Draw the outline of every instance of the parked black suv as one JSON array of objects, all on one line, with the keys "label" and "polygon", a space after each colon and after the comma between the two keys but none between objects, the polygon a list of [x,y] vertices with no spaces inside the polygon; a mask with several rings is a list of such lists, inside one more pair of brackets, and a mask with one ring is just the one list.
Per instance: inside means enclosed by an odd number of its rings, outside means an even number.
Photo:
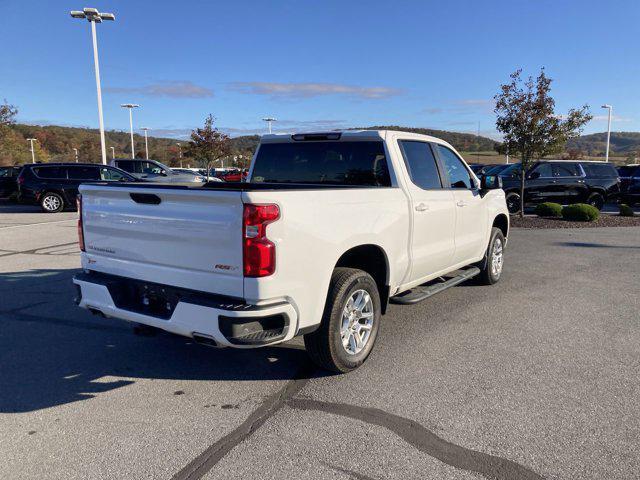
[{"label": "parked black suv", "polygon": [[[554,202],[562,204],[587,203],[600,210],[606,201],[617,199],[620,192],[620,180],[618,173],[613,164],[604,162],[551,160],[538,162],[527,171],[525,179],[525,205],[546,202]],[[502,176],[503,188],[506,194],[507,207],[512,214],[520,210],[520,179],[518,171],[514,171],[510,176]]]},{"label": "parked black suv", "polygon": [[76,200],[79,185],[83,183],[105,181],[121,181],[134,182],[139,180],[126,172],[114,167],[96,164],[55,163],[47,164],[33,164],[25,165],[18,177],[18,200],[24,203],[39,204],[44,212],[51,213],[59,212],[66,208],[76,208]]},{"label": "parked black suv", "polygon": [[4,166],[0,168],[0,198],[12,198],[17,195],[18,190],[17,185],[17,178],[21,168],[21,166]]},{"label": "parked black suv", "polygon": [[620,198],[621,202],[630,205],[637,203],[640,203],[640,165],[628,165],[617,168],[621,181],[621,191]]}]

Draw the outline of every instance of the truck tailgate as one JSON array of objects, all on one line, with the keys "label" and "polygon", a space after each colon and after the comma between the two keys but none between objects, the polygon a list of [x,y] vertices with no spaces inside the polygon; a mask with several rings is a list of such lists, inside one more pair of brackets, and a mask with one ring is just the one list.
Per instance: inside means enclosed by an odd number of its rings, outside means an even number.
[{"label": "truck tailgate", "polygon": [[121,276],[235,297],[243,298],[242,245],[242,206],[241,192],[190,188],[160,187],[144,188],[127,185],[84,185],[79,188],[82,195],[82,209],[86,256],[83,260],[83,268]]}]

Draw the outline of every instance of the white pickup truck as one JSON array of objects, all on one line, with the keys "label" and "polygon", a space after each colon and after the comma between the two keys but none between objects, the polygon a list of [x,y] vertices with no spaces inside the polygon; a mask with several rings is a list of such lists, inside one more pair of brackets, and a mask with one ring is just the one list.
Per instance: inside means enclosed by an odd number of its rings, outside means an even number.
[{"label": "white pickup truck", "polygon": [[85,184],[81,186],[79,230],[83,272],[73,278],[78,290],[77,303],[92,312],[166,330],[210,345],[244,348],[276,344],[302,334],[310,356],[321,367],[343,373],[360,366],[371,352],[388,302],[412,304],[474,276],[488,285],[499,281],[509,229],[509,217],[499,177],[485,176],[481,183],[451,146],[436,138],[404,132],[374,130],[263,136],[253,160],[248,183],[209,183],[201,186],[112,183]]}]

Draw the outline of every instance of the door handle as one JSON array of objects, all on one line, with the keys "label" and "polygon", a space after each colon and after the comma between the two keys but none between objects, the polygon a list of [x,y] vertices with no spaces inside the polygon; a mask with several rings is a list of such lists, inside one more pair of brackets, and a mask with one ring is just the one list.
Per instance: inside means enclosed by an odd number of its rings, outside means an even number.
[{"label": "door handle", "polygon": [[415,210],[420,212],[429,210],[429,206],[428,205],[424,203],[420,203],[415,206]]},{"label": "door handle", "polygon": [[461,200],[456,203],[456,205],[459,207],[464,207],[468,205],[467,202]]}]

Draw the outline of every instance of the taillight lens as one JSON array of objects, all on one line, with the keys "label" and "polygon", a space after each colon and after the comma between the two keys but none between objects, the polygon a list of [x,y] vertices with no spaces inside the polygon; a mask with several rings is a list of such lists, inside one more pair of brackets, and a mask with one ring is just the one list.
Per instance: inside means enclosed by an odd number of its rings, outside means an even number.
[{"label": "taillight lens", "polygon": [[275,270],[276,258],[276,249],[275,244],[268,239],[266,233],[266,228],[268,224],[277,220],[281,214],[278,206],[274,204],[266,204],[262,205],[250,204],[245,204],[243,214],[243,266],[244,276],[249,277],[263,277],[273,274]]},{"label": "taillight lens", "polygon": [[23,174],[20,174],[17,179],[18,186],[19,185],[23,185],[25,181]]},{"label": "taillight lens", "polygon": [[82,196],[78,195],[76,200],[78,213],[78,220],[77,225],[78,237],[79,247],[82,252],[85,252],[85,248],[83,228],[82,209]]}]

